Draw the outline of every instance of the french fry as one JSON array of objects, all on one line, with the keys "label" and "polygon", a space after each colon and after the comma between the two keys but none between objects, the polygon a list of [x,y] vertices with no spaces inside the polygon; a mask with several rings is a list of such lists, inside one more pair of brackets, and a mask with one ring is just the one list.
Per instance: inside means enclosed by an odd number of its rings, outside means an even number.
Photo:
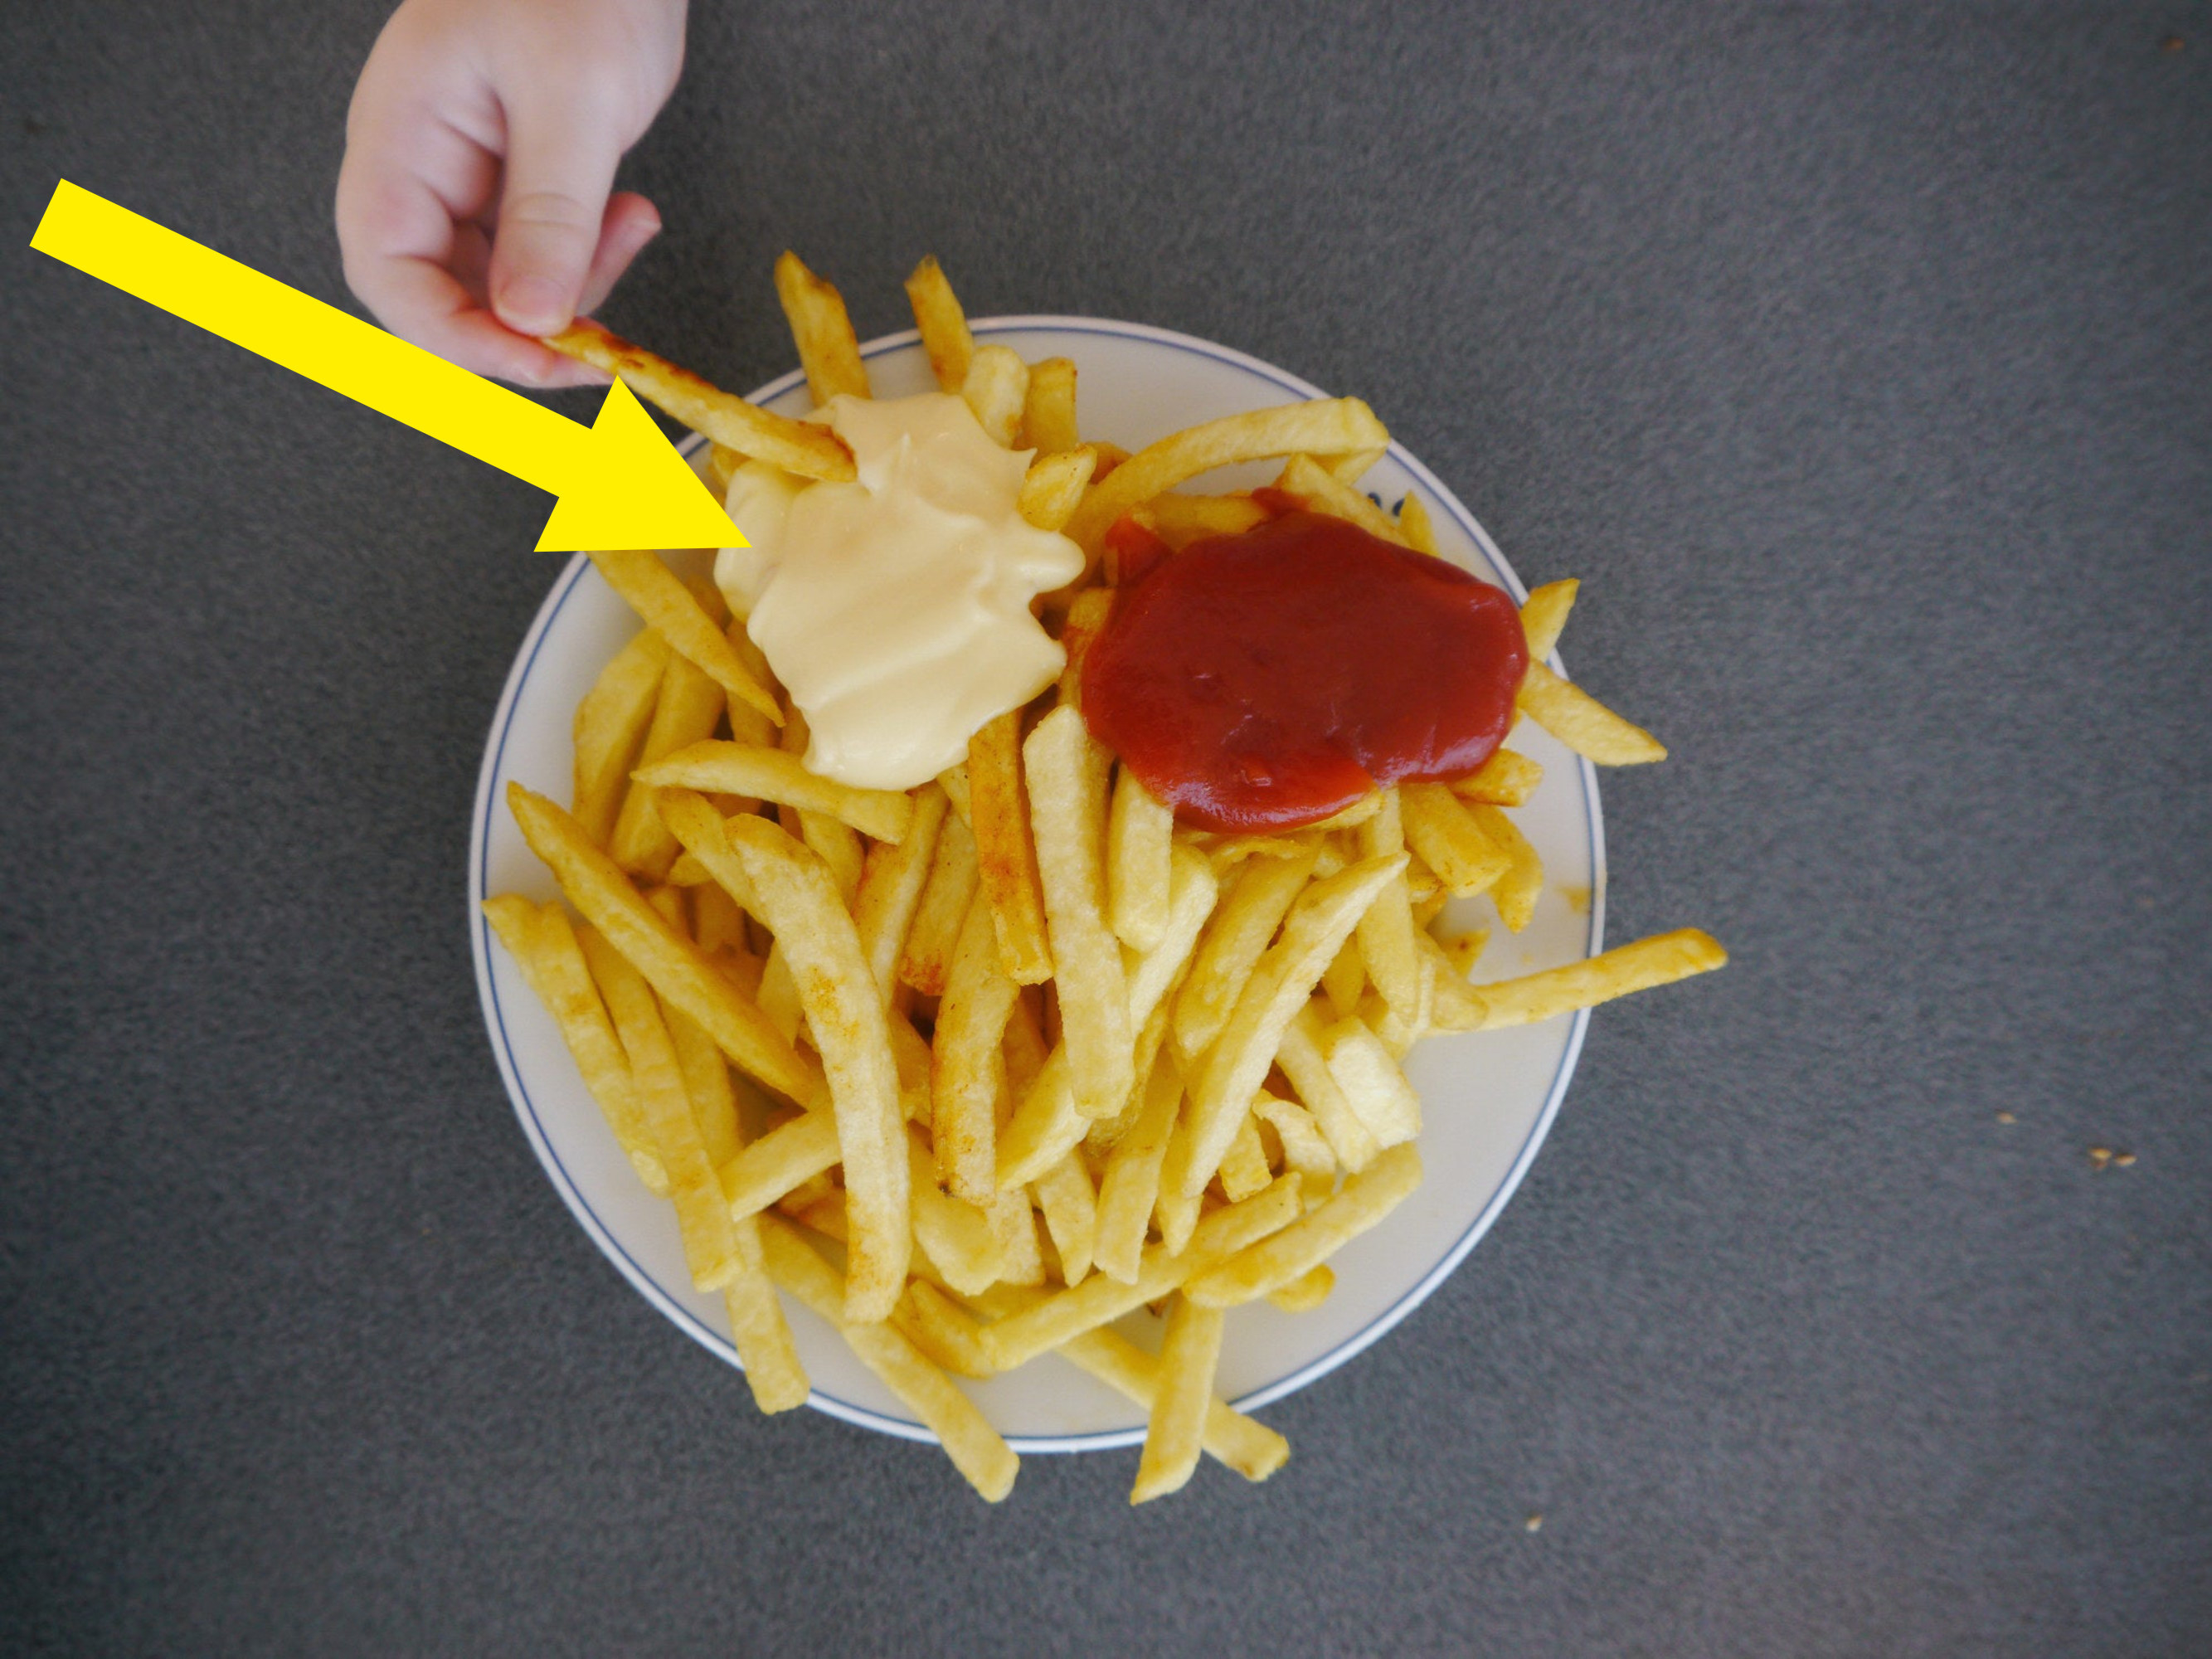
[{"label": "french fry", "polygon": [[880,843],[869,851],[854,902],[854,922],[866,955],[887,1007],[898,984],[897,967],[933,864],[936,845],[948,810],[944,791],[933,782],[913,793],[911,818],[907,831],[896,843]]},{"label": "french fry", "polygon": [[1273,1178],[1259,1130],[1259,1121],[1249,1111],[1239,1122],[1219,1164],[1218,1175],[1224,1195],[1234,1203],[1262,1189]]},{"label": "french fry", "polygon": [[[1409,1015],[1419,999],[1422,977],[1413,945],[1409,893],[1402,879],[1389,883],[1358,923],[1357,933],[1364,973],[1388,1002]],[[1395,787],[1384,791],[1382,808],[1354,831],[1364,859],[1401,854],[1405,848],[1401,801]]]},{"label": "french fry", "polygon": [[1062,1029],[1077,1108],[1088,1119],[1120,1109],[1134,1085],[1127,983],[1120,947],[1107,923],[1103,846],[1106,811],[1103,761],[1074,709],[1063,706],[1045,717],[1023,744],[1033,831]]},{"label": "french fry", "polygon": [[1201,539],[1240,535],[1267,520],[1268,511],[1248,494],[1203,495],[1167,493],[1157,496],[1145,506],[1152,514],[1155,533],[1176,552]]},{"label": "french fry", "polygon": [[1161,1054],[1150,1070],[1139,1117],[1110,1152],[1098,1188],[1093,1261],[1101,1272],[1121,1283],[1136,1280],[1147,1226],[1159,1189],[1162,1164],[1183,1091],[1180,1071],[1170,1054]]},{"label": "french fry", "polygon": [[1484,1030],[1534,1023],[1720,968],[1729,960],[1726,951],[1704,931],[1688,927],[1610,949],[1594,957],[1522,977],[1474,987],[1488,1010]]},{"label": "french fry", "polygon": [[[690,659],[678,656],[671,659],[662,677],[653,714],[637,758],[640,765],[650,764],[684,746],[711,737],[725,711],[725,694],[721,686]],[[617,865],[647,880],[664,880],[678,854],[678,846],[653,810],[648,788],[633,783],[625,796],[606,848]]]},{"label": "french fry", "polygon": [[1401,526],[1364,495],[1339,479],[1306,453],[1291,457],[1275,487],[1304,503],[1310,510],[1350,522],[1379,538],[1399,546],[1409,545]]},{"label": "french fry", "polygon": [[1453,972],[1462,979],[1472,971],[1486,945],[1490,936],[1489,929],[1480,928],[1466,934],[1455,935],[1437,941],[1437,946]]},{"label": "french fry", "polygon": [[799,1057],[761,1013],[692,944],[678,933],[646,904],[625,875],[586,836],[575,821],[549,799],[511,781],[507,796],[509,807],[528,845],[549,866],[570,901],[645,977],[663,999],[696,1019],[741,1070],[771,1091],[803,1103],[822,1088],[821,1073]]},{"label": "french fry", "polygon": [[1040,456],[1028,469],[1016,503],[1021,517],[1035,528],[1045,531],[1060,531],[1077,508],[1091,478],[1098,458],[1094,448],[1078,447]]},{"label": "french fry", "polygon": [[968,766],[964,760],[939,774],[937,781],[946,793],[953,813],[961,823],[972,829],[972,811]]},{"label": "french fry", "polygon": [[[1158,1394],[1160,1359],[1109,1328],[1080,1333],[1055,1350],[1060,1356],[1115,1389],[1150,1413]],[[1265,1480],[1289,1459],[1289,1443],[1284,1437],[1213,1397],[1208,1403],[1203,1429],[1204,1450],[1248,1480]]]},{"label": "french fry", "polygon": [[725,501],[731,482],[748,458],[722,444],[710,442],[702,473],[704,481],[718,501]]},{"label": "french fry", "polygon": [[1109,619],[1115,596],[1114,589],[1094,586],[1073,595],[1059,639],[1066,658],[1060,680],[1058,699],[1060,704],[1080,709],[1082,666],[1091,647]]},{"label": "french fry", "polygon": [[794,421],[759,408],[587,320],[581,319],[542,342],[548,347],[620,378],[640,397],[718,444],[808,478],[848,482],[856,477],[850,452],[827,428]]},{"label": "french fry", "polygon": [[811,1391],[810,1381],[799,1356],[772,1279],[769,1275],[756,1218],[732,1222],[732,1234],[738,1245],[741,1269],[724,1289],[725,1308],[736,1347],[757,1407],[765,1414],[773,1414],[805,1404]]},{"label": "french fry", "polygon": [[1543,776],[1540,763],[1515,751],[1500,748],[1474,773],[1448,786],[1460,798],[1476,803],[1504,806],[1526,805]]},{"label": "french fry", "polygon": [[1317,1039],[1318,1050],[1339,1090],[1379,1146],[1386,1149],[1413,1139],[1421,1127],[1421,1103],[1389,1048],[1365,1020],[1354,1017],[1325,1028]]},{"label": "french fry", "polygon": [[810,270],[794,253],[787,250],[775,264],[774,283],[792,331],[813,402],[818,407],[827,404],[832,397],[842,394],[862,398],[870,396],[868,380],[845,304],[837,289]]},{"label": "french fry", "polygon": [[1398,526],[1404,543],[1414,550],[1433,556],[1439,556],[1439,548],[1430,514],[1418,494],[1409,489],[1401,501],[1398,514]]},{"label": "french fry", "polygon": [[1184,1297],[1195,1305],[1220,1309],[1243,1304],[1284,1287],[1322,1264],[1346,1243],[1377,1224],[1418,1187],[1422,1176],[1421,1159],[1410,1144],[1388,1149],[1366,1171],[1351,1177],[1339,1193],[1310,1213],[1186,1282]]},{"label": "french fry", "polygon": [[1571,614],[1580,586],[1577,579],[1565,579],[1544,585],[1531,592],[1520,613],[1528,656],[1533,661],[1549,658]]},{"label": "french fry", "polygon": [[982,1381],[995,1374],[981,1346],[979,1324],[971,1314],[925,1279],[911,1279],[892,1316],[891,1324],[911,1341],[930,1362],[951,1373]]},{"label": "french fry", "polygon": [[994,915],[1002,958],[1017,983],[1040,983],[1054,975],[1027,797],[1023,787],[1018,709],[988,721],[970,740],[968,762],[971,824],[977,851],[980,882]]},{"label": "french fry", "polygon": [[1505,854],[1509,865],[1490,890],[1501,919],[1510,933],[1520,933],[1530,921],[1543,884],[1543,866],[1534,848],[1500,809],[1486,805],[1465,808],[1485,838]]},{"label": "french fry", "polygon": [[914,816],[914,801],[904,793],[851,787],[808,771],[795,756],[774,749],[711,739],[691,744],[636,770],[637,781],[653,788],[678,787],[749,796],[825,815],[877,840],[896,844],[905,837]]},{"label": "french fry", "polygon": [[1135,954],[1129,970],[1130,1018],[1133,1028],[1142,1028],[1150,1021],[1189,963],[1198,940],[1219,898],[1220,883],[1207,860],[1187,847],[1170,847],[1168,921],[1160,942],[1150,949]]},{"label": "french fry", "polygon": [[1200,1457],[1207,1408],[1213,1398],[1213,1381],[1223,1337],[1223,1316],[1218,1310],[1194,1305],[1187,1297],[1178,1297],[1169,1310],[1163,1344],[1156,1397],[1151,1411],[1139,1470],[1130,1498],[1133,1506],[1167,1495],[1186,1485]]},{"label": "french fry", "polygon": [[1666,758],[1667,750],[1650,732],[1629,722],[1532,657],[1516,700],[1519,709],[1570,749],[1601,765],[1649,764]]},{"label": "french fry", "polygon": [[1306,889],[1317,857],[1315,849],[1293,846],[1291,856],[1256,858],[1247,860],[1212,918],[1175,1005],[1171,1031],[1177,1054],[1188,1069],[1213,1044],[1291,906]]},{"label": "french fry", "polygon": [[1042,1285],[1047,1273],[1037,1237],[1036,1219],[1027,1190],[1002,1186],[989,1210],[993,1234],[1001,1255],[1000,1278],[1009,1284],[1022,1285]]},{"label": "french fry", "polygon": [[796,838],[820,858],[834,878],[840,896],[849,911],[855,904],[860,883],[865,872],[866,849],[858,831],[832,815],[807,808],[795,809],[799,825]]},{"label": "french fry", "polygon": [[720,1290],[741,1272],[731,1216],[693,1112],[677,1054],[659,1003],[639,971],[596,930],[587,927],[580,931],[579,941],[627,1054],[639,1103],[653,1132],[669,1185],[693,1285],[702,1292]]},{"label": "french fry", "polygon": [[941,391],[957,395],[961,392],[969,372],[975,347],[963,311],[934,256],[927,256],[906,282],[905,287],[926,353]]},{"label": "french fry", "polygon": [[955,813],[944,821],[920,902],[906,938],[897,972],[901,981],[927,996],[943,994],[961,928],[977,888],[978,870],[975,840],[963,818]]},{"label": "french fry", "polygon": [[712,677],[733,700],[744,702],[772,722],[781,723],[783,715],[775,696],[753,674],[714,619],[655,552],[648,551],[592,552],[590,558],[604,579],[647,623],[663,635],[672,648]]},{"label": "french fry", "polygon": [[979,1208],[939,1189],[929,1149],[917,1132],[909,1130],[907,1149],[913,1235],[930,1262],[952,1288],[969,1293],[978,1293],[1009,1273],[1011,1266],[988,1205]]},{"label": "french fry", "polygon": [[1109,919],[1114,933],[1127,947],[1141,951],[1157,945],[1168,930],[1174,811],[1154,799],[1126,765],[1120,769],[1112,799],[1108,833],[1107,862]]},{"label": "french fry", "polygon": [[988,344],[973,348],[969,370],[958,391],[988,436],[1002,447],[1012,448],[1018,434],[1026,398],[1029,368],[1014,350],[1004,345]]},{"label": "french fry", "polygon": [[1356,486],[1365,474],[1379,463],[1386,452],[1386,447],[1376,447],[1326,458],[1321,462],[1326,470],[1340,483],[1347,486]]},{"label": "french fry", "polygon": [[1364,961],[1356,932],[1346,943],[1322,975],[1322,988],[1339,1018],[1354,1015],[1368,981]]},{"label": "french fry", "polygon": [[1404,870],[1404,854],[1366,860],[1310,887],[1291,909],[1279,939],[1254,970],[1192,1091],[1189,1103],[1190,1158],[1181,1187],[1186,1195],[1200,1191],[1216,1171],[1279,1049],[1283,1032],[1308,999],[1323,970],[1364,913]]},{"label": "french fry", "polygon": [[641,629],[608,664],[574,713],[573,732],[573,814],[592,844],[604,848],[611,839],[628,785],[628,778],[655,713],[659,684],[672,653],[663,635],[650,627]]},{"label": "french fry", "polygon": [[827,1110],[806,1112],[769,1131],[721,1168],[720,1180],[734,1218],[757,1214],[776,1204],[839,1163],[841,1157],[835,1119]]},{"label": "french fry", "polygon": [[1326,1028],[1316,1005],[1310,1000],[1295,1013],[1279,1043],[1276,1060],[1323,1135],[1338,1164],[1354,1174],[1366,1168],[1381,1147],[1330,1072],[1320,1041]]},{"label": "french fry", "polygon": [[[723,834],[758,897],[761,915],[790,963],[812,1036],[822,1059],[838,1131],[851,1231],[848,1277],[851,1319],[865,1323],[887,1318],[905,1280],[909,1242],[908,1172],[902,1107],[884,1008],[854,928],[826,865],[764,818],[742,816],[723,824]],[[683,825],[670,818],[672,829],[696,852]],[[663,795],[664,803],[684,798],[680,791]]]},{"label": "french fry", "polygon": [[932,1060],[933,1128],[938,1170],[955,1194],[979,1206],[991,1203],[998,1189],[995,1105],[1001,1037],[1020,989],[1004,969],[989,905],[979,893],[971,904],[945,985],[938,1014]]},{"label": "french fry", "polygon": [[1066,357],[1053,357],[1030,365],[1022,426],[1021,445],[1048,457],[1074,451],[1080,444],[1076,417],[1077,366]]},{"label": "french fry", "polygon": [[708,1157],[717,1171],[737,1158],[742,1144],[737,1097],[726,1060],[702,1028],[679,1010],[668,1006],[663,1010],[681,1073]]},{"label": "french fry", "polygon": [[1067,528],[1067,533],[1094,556],[1111,526],[1129,510],[1201,474],[1228,465],[1298,453],[1334,454],[1387,444],[1389,434],[1365,404],[1356,398],[1313,400],[1229,416],[1186,429],[1146,447],[1096,483]]},{"label": "french fry", "polygon": [[484,901],[483,910],[528,984],[554,1018],[587,1087],[629,1161],[647,1188],[659,1197],[667,1195],[669,1181],[650,1127],[637,1100],[629,1065],[565,912],[556,904],[540,908],[518,895],[508,894]]},{"label": "french fry", "polygon": [[1312,1114],[1297,1103],[1262,1091],[1255,1097],[1253,1109],[1255,1118],[1273,1127],[1282,1144],[1284,1169],[1312,1177],[1332,1178],[1338,1162],[1332,1146]]},{"label": "french fry", "polygon": [[1487,1004],[1466,981],[1466,971],[1439,943],[1424,931],[1416,936],[1417,944],[1430,961],[1435,988],[1431,1027],[1438,1031],[1480,1030],[1488,1016]]},{"label": "french fry", "polygon": [[770,1216],[763,1218],[761,1231],[767,1264],[775,1281],[837,1329],[855,1355],[937,1435],[954,1465],[987,1501],[999,1502],[1010,1492],[1018,1469],[1018,1459],[972,1402],[905,1337],[887,1324],[852,1320],[849,1310],[854,1299],[850,1285],[783,1218]]},{"label": "french fry", "polygon": [[1097,1194],[1079,1152],[1071,1150],[1033,1184],[1034,1194],[1060,1262],[1062,1283],[1071,1286],[1080,1283],[1092,1266],[1097,1225]]},{"label": "french fry", "polygon": [[1192,1126],[1187,1113],[1178,1118],[1171,1132],[1163,1164],[1154,1209],[1154,1218],[1160,1237],[1160,1248],[1173,1255],[1186,1249],[1202,1212],[1203,1191],[1185,1191],[1192,1158]]},{"label": "french fry", "polygon": [[1087,1330],[1095,1329],[1179,1288],[1190,1277],[1230,1258],[1250,1244],[1291,1224],[1303,1209],[1297,1178],[1285,1176],[1251,1199],[1213,1212],[1200,1220],[1184,1251],[1174,1255],[1156,1245],[1145,1249],[1136,1281],[1127,1285],[1097,1273],[1078,1286],[1049,1295],[1022,1311],[983,1328],[984,1347],[999,1370],[1008,1370]]},{"label": "french fry", "polygon": [[1440,784],[1407,781],[1397,785],[1405,843],[1437,874],[1445,891],[1462,898],[1489,890],[1516,867],[1516,857],[1489,832],[1488,824],[1448,788]]}]

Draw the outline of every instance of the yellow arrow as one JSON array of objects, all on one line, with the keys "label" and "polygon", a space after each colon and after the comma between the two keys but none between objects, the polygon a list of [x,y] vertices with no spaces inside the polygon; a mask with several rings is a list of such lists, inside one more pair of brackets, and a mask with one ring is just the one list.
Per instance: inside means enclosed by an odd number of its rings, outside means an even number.
[{"label": "yellow arrow", "polygon": [[744,544],[722,508],[627,388],[618,381],[610,389],[592,427],[586,427],[64,180],[57,188],[29,246],[559,497],[537,547],[560,551]]}]

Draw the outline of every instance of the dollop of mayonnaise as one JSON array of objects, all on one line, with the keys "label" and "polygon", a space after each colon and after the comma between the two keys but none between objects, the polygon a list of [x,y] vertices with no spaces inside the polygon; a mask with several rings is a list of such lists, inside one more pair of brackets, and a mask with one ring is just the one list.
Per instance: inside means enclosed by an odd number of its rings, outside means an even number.
[{"label": "dollop of mayonnaise", "polygon": [[818,414],[854,452],[855,483],[806,483],[760,462],[746,462],[731,479],[725,509],[750,545],[719,553],[714,579],[808,723],[807,769],[854,787],[902,790],[921,784],[963,758],[970,736],[988,720],[1029,701],[1061,672],[1066,653],[1031,615],[1031,599],[1075,580],[1085,560],[1071,539],[1028,525],[1016,506],[1030,457],[993,442],[962,398],[935,393],[882,401],[837,395]]}]

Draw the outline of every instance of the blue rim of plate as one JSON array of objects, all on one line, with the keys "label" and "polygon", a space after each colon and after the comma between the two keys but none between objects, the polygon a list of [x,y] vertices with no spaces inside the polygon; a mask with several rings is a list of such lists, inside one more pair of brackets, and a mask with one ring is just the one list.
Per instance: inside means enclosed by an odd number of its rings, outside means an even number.
[{"label": "blue rim of plate", "polygon": [[[533,620],[505,684],[491,722],[474,805],[468,882],[472,952],[482,1004],[495,1057],[520,1123],[550,1180],[582,1228],[639,1293],[704,1348],[742,1373],[743,1364],[728,1337],[701,1320],[635,1261],[586,1201],[549,1141],[515,1062],[491,968],[492,934],[483,912],[497,781],[516,702],[549,629],[590,563],[580,553],[572,558]],[[1231,1402],[1239,1411],[1253,1411],[1280,1400],[1350,1361],[1410,1315],[1474,1249],[1510,1200],[1545,1140],[1577,1067],[1590,1018],[1585,1009],[1573,1016],[1569,1038],[1540,1110],[1498,1188],[1449,1249],[1416,1283],[1352,1336],[1299,1369]],[[1301,400],[1330,395],[1273,365],[1212,343],[1146,325],[1044,315],[1020,315],[970,320],[975,337],[1042,330],[1142,341],[1196,355],[1242,370]],[[1425,465],[1393,440],[1388,451],[1472,538],[1499,583],[1522,602],[1528,592],[1476,519]],[[1579,759],[1592,877],[1585,952],[1594,957],[1601,946],[1606,890],[1601,811],[1595,766]],[[814,1388],[807,1404],[838,1419],[902,1438],[933,1445],[939,1438],[925,1426],[836,1398]],[[1105,1450],[1141,1444],[1146,1431],[1139,1428],[1060,1437],[1006,1437],[1017,1454]],[[869,341],[860,349],[865,360],[917,344],[919,331],[908,330]],[[796,368],[750,393],[748,401],[764,404],[799,384],[803,374]],[[681,447],[688,456],[705,441],[695,435]],[[1549,659],[1555,671],[1565,672],[1556,650]]]}]

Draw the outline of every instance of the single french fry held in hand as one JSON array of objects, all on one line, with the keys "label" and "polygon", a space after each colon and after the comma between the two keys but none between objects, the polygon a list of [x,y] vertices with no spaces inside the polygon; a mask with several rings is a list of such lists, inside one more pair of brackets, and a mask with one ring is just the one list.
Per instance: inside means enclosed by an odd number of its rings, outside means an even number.
[{"label": "single french fry held in hand", "polygon": [[1066,530],[1072,538],[1095,556],[1109,528],[1127,512],[1204,473],[1227,465],[1300,453],[1335,454],[1388,444],[1388,432],[1364,403],[1356,398],[1315,400],[1229,416],[1191,428],[1152,444],[1113,470],[1094,487]]},{"label": "single french fry held in hand", "polygon": [[1026,793],[1023,787],[1018,709],[987,722],[970,739],[968,763],[971,826],[977,850],[980,884],[994,914],[1002,957],[1012,977],[1020,984],[1041,983],[1054,975]]},{"label": "single french fry held in hand", "polygon": [[1571,682],[1560,678],[1541,662],[1532,659],[1516,700],[1519,709],[1570,749],[1601,765],[1649,764],[1666,758],[1667,750],[1650,733],[1615,714]]},{"label": "single french fry held in hand", "polygon": [[1131,1501],[1135,1505],[1179,1490],[1188,1480],[1200,1456],[1207,1407],[1213,1397],[1212,1383],[1222,1343],[1224,1320],[1220,1310],[1195,1304],[1179,1296],[1169,1310],[1161,1353],[1158,1380]]},{"label": "single french fry held in hand", "polygon": [[963,311],[934,255],[926,257],[904,284],[922,343],[940,391],[958,395],[966,382],[975,347]]},{"label": "single french fry held in hand", "polygon": [[1259,1298],[1286,1285],[1320,1266],[1346,1243],[1380,1222],[1420,1184],[1422,1163],[1413,1146],[1407,1144],[1387,1150],[1367,1170],[1349,1179],[1337,1194],[1306,1216],[1185,1283],[1184,1297],[1196,1305],[1224,1309]]},{"label": "single french fry held in hand", "polygon": [[1717,969],[1728,961],[1727,951],[1704,931],[1689,927],[1617,946],[1596,957],[1529,975],[1474,987],[1488,1010],[1485,1030],[1534,1023]]},{"label": "single french fry held in hand", "polygon": [[575,711],[573,726],[573,815],[592,842],[603,848],[608,844],[629,786],[629,776],[656,711],[659,683],[672,653],[664,636],[649,626],[641,630],[607,665]]},{"label": "single french fry held in hand", "polygon": [[818,408],[840,393],[863,398],[870,396],[869,382],[845,303],[836,288],[813,272],[792,252],[787,251],[778,258],[774,270],[775,285],[792,331],[813,401]]},{"label": "single french fry held in hand", "polygon": [[691,744],[638,769],[636,781],[650,787],[672,787],[744,795],[828,816],[876,840],[896,843],[903,839],[913,819],[915,803],[905,793],[854,787],[807,771],[798,757],[781,750],[708,739]]},{"label": "single french fry held in hand", "polygon": [[[743,1072],[766,1087],[794,1101],[805,1102],[823,1086],[820,1071],[797,1054],[762,1014],[696,948],[653,911],[622,871],[589,841],[575,821],[551,801],[512,781],[507,793],[510,810],[532,850],[547,865],[572,903],[642,974],[663,999],[692,1017]],[[659,804],[665,822],[669,822],[665,802]]]},{"label": "single french fry held in hand", "polygon": [[542,342],[550,348],[618,377],[640,397],[718,444],[808,478],[848,482],[856,477],[851,453],[828,428],[795,421],[759,408],[588,320],[581,319]]},{"label": "single french fry held in hand", "polygon": [[773,694],[757,678],[715,621],[654,551],[610,551],[589,556],[605,580],[672,648],[712,677],[734,701],[741,701],[773,722],[781,722],[783,714]]},{"label": "single french fry held in hand", "polygon": [[860,1323],[886,1319],[904,1284],[910,1239],[908,1177],[904,1121],[884,1003],[830,871],[816,856],[763,817],[739,817],[725,823],[723,832],[757,896],[760,915],[788,960],[824,1071],[838,1133],[848,1204],[849,1317]]}]

